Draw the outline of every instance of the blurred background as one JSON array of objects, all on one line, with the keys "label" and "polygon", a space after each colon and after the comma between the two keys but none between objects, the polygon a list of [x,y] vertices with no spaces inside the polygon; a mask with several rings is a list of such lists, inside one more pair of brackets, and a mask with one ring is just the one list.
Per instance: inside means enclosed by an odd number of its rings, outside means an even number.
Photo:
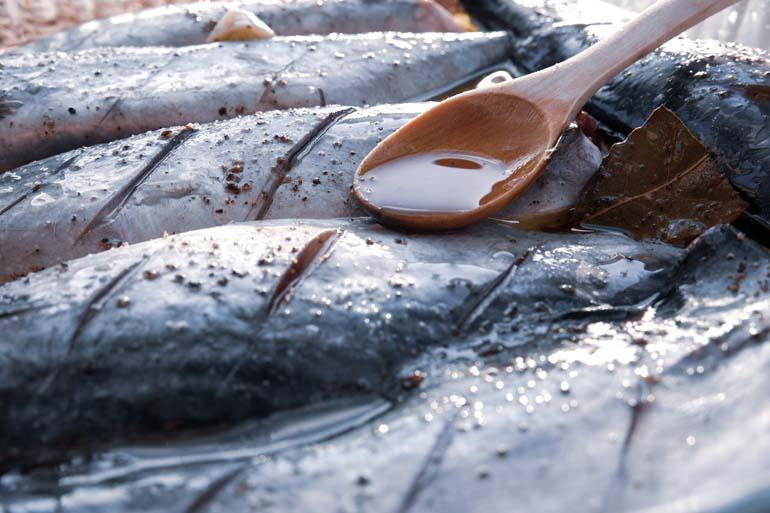
[{"label": "blurred background", "polygon": [[[766,50],[770,49],[770,0],[743,0],[736,5],[704,22],[687,33],[690,38],[712,38],[735,42],[762,48]],[[642,10],[654,2],[654,0],[607,0],[612,3],[632,10]]]}]

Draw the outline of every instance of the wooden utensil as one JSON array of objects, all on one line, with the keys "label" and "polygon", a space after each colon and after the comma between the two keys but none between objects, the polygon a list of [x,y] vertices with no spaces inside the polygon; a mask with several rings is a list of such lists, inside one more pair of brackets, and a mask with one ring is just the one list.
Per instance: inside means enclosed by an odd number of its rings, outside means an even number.
[{"label": "wooden utensil", "polygon": [[364,159],[354,177],[353,192],[363,206],[384,223],[415,229],[440,230],[458,228],[483,219],[499,211],[525,190],[545,168],[551,150],[562,132],[596,91],[619,72],[670,39],[710,16],[737,2],[737,0],[660,0],[628,23],[619,31],[563,63],[509,82],[463,93],[448,99],[421,114],[384,140]]}]

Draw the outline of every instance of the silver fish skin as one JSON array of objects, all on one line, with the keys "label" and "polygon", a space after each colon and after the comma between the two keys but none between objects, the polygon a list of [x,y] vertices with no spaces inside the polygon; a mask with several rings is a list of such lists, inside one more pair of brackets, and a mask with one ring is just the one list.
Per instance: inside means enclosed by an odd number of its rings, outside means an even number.
[{"label": "silver fish skin", "polygon": [[232,42],[173,48],[102,48],[77,52],[2,56],[0,66],[0,172],[67,150],[120,138],[154,129],[192,122],[207,122],[259,111],[334,104],[362,106],[426,98],[462,79],[506,59],[511,48],[509,36],[503,32],[488,33],[442,34],[375,33],[352,35],[278,37],[254,42]]},{"label": "silver fish skin", "polygon": [[[603,305],[633,305],[668,287],[667,276],[682,250],[658,244],[639,243],[615,234],[549,234],[519,231],[491,222],[452,235],[394,233],[370,221],[307,221],[283,220],[230,225],[168,237],[100,253],[0,286],[0,332],[8,335],[0,339],[0,428],[2,436],[0,468],[22,467],[126,441],[130,437],[176,436],[180,428],[216,427],[323,400],[397,391],[399,366],[431,347],[448,345],[459,346],[484,339],[488,323],[513,316],[524,326],[533,326],[573,311]],[[565,283],[573,287],[574,293],[564,293]]]},{"label": "silver fish skin", "polygon": [[383,31],[408,32],[460,32],[461,30],[447,11],[433,1],[417,0],[327,0],[320,2],[313,0],[259,0],[230,3],[219,2],[170,5],[93,21],[14,48],[12,52],[26,52],[72,51],[98,47],[131,46],[169,46],[173,47],[203,44],[217,21],[231,8],[239,8],[255,14],[280,36],[317,35],[333,33],[359,33]]},{"label": "silver fish skin", "polygon": [[[68,260],[128,243],[136,243],[171,234],[237,222],[265,219],[328,219],[368,215],[349,194],[354,173],[363,158],[381,140],[428,107],[429,103],[386,105],[362,109],[340,106],[267,112],[209,124],[160,130],[97,146],[75,150],[24,166],[0,177],[0,282]],[[576,129],[570,129],[558,144],[543,180],[551,185],[528,194],[496,217],[528,223],[526,227],[543,228],[542,217],[553,218],[554,201],[564,209],[583,186],[570,177],[590,178],[600,162],[599,150]],[[553,190],[554,184],[564,190],[559,196]]]}]

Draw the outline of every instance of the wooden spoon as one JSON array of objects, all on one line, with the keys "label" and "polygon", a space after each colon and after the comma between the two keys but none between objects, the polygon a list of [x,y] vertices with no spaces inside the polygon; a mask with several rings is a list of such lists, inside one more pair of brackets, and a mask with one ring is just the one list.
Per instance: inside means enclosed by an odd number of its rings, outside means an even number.
[{"label": "wooden spoon", "polygon": [[563,63],[512,81],[463,93],[443,101],[412,120],[380,143],[362,162],[354,177],[353,192],[363,206],[384,223],[415,229],[440,230],[458,228],[486,218],[503,208],[526,189],[545,168],[551,151],[563,131],[593,94],[616,74],[673,37],[732,4],[738,0],[659,0],[616,33]]}]

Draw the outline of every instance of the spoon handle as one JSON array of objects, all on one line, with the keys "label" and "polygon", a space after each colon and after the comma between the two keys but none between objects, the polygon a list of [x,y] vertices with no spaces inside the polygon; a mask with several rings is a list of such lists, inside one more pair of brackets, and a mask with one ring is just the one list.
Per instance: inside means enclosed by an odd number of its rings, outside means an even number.
[{"label": "spoon handle", "polygon": [[596,91],[621,71],[661,45],[700,22],[733,4],[739,0],[659,0],[626,24],[622,29],[608,37],[581,53],[546,71],[552,76],[543,76],[549,83],[558,85],[543,93],[554,99],[562,100],[564,104],[569,105],[567,121],[571,120]]}]

